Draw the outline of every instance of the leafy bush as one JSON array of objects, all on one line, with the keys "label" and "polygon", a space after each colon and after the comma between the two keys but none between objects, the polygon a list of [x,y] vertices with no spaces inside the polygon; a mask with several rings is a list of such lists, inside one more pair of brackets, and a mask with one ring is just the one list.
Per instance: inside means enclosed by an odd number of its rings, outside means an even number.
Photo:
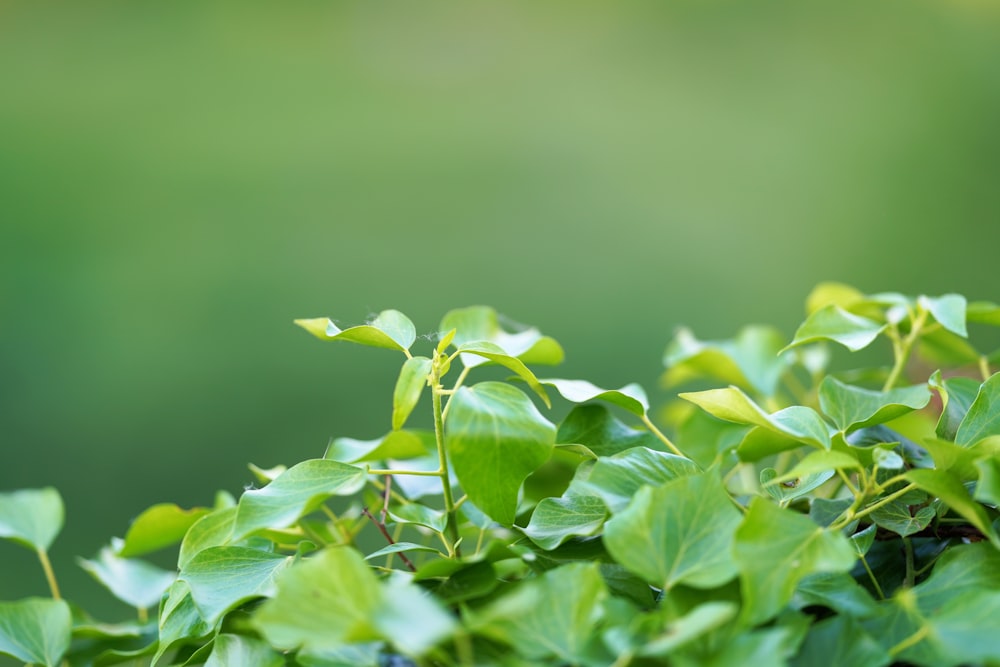
[{"label": "leafy bush", "polygon": [[[185,509],[167,504],[150,507],[95,557],[79,563],[118,598],[139,611],[135,621],[102,624],[61,598],[46,553],[62,527],[63,503],[54,489],[24,490],[0,495],[0,535],[37,552],[52,595],[0,604],[0,650],[30,664],[106,665],[127,661],[180,664],[330,667],[338,665],[777,665],[1000,664],[1000,547],[996,505],[1000,500],[1000,375],[990,373],[999,356],[983,354],[968,341],[967,323],[1000,326],[1000,307],[952,295],[912,298],[893,293],[864,295],[842,284],[822,284],[807,299],[808,316],[790,343],[768,326],[746,326],[731,340],[704,342],[682,329],[666,348],[664,384],[702,388],[681,394],[658,415],[673,426],[670,439],[654,424],[645,392],[635,383],[608,391],[583,380],[539,379],[530,367],[561,362],[561,346],[532,328],[507,332],[489,307],[466,308],[447,313],[426,356],[414,356],[415,327],[402,313],[387,310],[367,324],[342,330],[325,318],[296,322],[319,339],[388,348],[404,358],[392,398],[391,431],[373,440],[334,439],[322,457],[270,470],[251,467],[262,485],[235,498],[221,491],[212,507]],[[889,365],[831,372],[832,342],[855,352],[887,338],[893,354]],[[411,414],[428,393],[434,430],[406,428]],[[167,548],[177,549],[177,571],[161,570],[139,557]],[[556,396],[574,406],[557,426],[538,409]],[[481,379],[490,365],[513,373],[508,380]]]}]

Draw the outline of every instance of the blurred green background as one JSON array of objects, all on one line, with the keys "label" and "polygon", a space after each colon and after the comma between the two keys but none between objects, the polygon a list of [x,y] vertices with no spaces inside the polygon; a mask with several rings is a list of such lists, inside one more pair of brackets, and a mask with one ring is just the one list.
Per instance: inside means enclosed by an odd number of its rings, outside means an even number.
[{"label": "blurred green background", "polygon": [[[387,430],[397,357],[386,351],[319,342],[291,325],[292,318],[330,315],[346,326],[390,306],[404,311],[429,335],[449,308],[484,302],[561,340],[569,358],[558,374],[615,386],[638,380],[659,400],[660,353],[677,325],[687,324],[703,337],[726,337],[746,322],[773,322],[791,335],[813,284],[835,278],[871,291],[962,292],[972,298],[1000,300],[1000,11],[994,3],[965,1],[558,3],[502,2],[84,3],[0,2],[0,489],[56,485],[68,502],[67,525],[52,552],[66,594],[110,618],[129,614],[75,566],[75,555],[91,556],[144,508],[156,502],[210,504],[216,488],[237,492],[252,481],[246,462],[269,466],[321,455],[330,435],[374,438]],[[29,551],[0,543],[0,600],[47,592],[42,574]]]}]

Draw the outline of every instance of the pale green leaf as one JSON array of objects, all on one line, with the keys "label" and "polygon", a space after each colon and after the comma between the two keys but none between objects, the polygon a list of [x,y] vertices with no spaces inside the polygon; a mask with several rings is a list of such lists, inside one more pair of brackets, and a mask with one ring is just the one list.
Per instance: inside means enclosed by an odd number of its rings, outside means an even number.
[{"label": "pale green leaf", "polygon": [[433,363],[429,358],[417,356],[409,359],[403,364],[394,390],[393,399],[392,427],[395,432],[401,429],[417,404],[424,389],[427,385],[428,377],[431,371]]},{"label": "pale green leaf", "polygon": [[44,665],[48,667],[58,667],[70,644],[72,623],[69,605],[65,601],[40,598],[26,598],[13,602],[0,602],[0,653],[8,654],[23,662]]},{"label": "pale green leaf", "polygon": [[284,656],[274,651],[266,642],[242,635],[227,634],[223,633],[215,637],[211,655],[205,663],[205,667],[283,667],[286,663]]},{"label": "pale green leaf", "polygon": [[545,498],[538,503],[524,532],[534,543],[547,550],[555,548],[571,537],[593,535],[600,529],[608,515],[607,507],[600,498],[589,496],[576,495],[560,498]]},{"label": "pale green leaf", "polygon": [[931,576],[913,589],[917,595],[917,602],[922,614],[929,615],[953,601],[961,601],[967,599],[970,594],[978,590],[1000,590],[1000,552],[984,541],[970,544],[959,544],[945,550],[934,564]]},{"label": "pale green leaf", "polygon": [[179,578],[187,582],[194,602],[200,614],[209,624],[214,625],[225,613],[250,600],[274,595],[274,578],[293,561],[290,557],[245,547],[222,546],[208,548],[195,555],[180,572]]},{"label": "pale green leaf", "polygon": [[539,381],[544,385],[549,385],[553,387],[566,399],[575,403],[583,403],[596,400],[607,402],[620,407],[640,417],[646,414],[649,408],[649,402],[645,392],[640,385],[632,383],[615,390],[608,390],[600,388],[585,380],[543,379]]},{"label": "pale green leaf", "polygon": [[368,461],[384,461],[390,459],[404,460],[426,455],[435,450],[435,437],[433,431],[413,430],[396,430],[382,437],[370,440],[360,440],[349,438],[336,438],[332,440],[324,455],[324,459],[338,461],[351,464]]},{"label": "pale green leaf", "polygon": [[97,557],[93,560],[79,559],[79,565],[113,593],[117,598],[134,607],[143,609],[156,605],[164,593],[177,577],[175,572],[163,570],[142,560],[121,557],[116,554],[116,548],[107,546],[102,548]]},{"label": "pale green leaf", "polygon": [[780,508],[772,502],[757,496],[752,501],[741,525],[737,528],[733,552],[741,573],[741,586],[743,594],[743,607],[740,617],[746,625],[755,625],[773,617],[790,601],[799,582],[808,575],[819,572],[844,572],[850,570],[856,560],[855,550],[843,535],[820,528],[808,518],[795,512]]},{"label": "pale green leaf", "polygon": [[578,444],[584,446],[597,456],[610,456],[633,447],[642,446],[654,449],[662,449],[662,444],[656,436],[646,430],[634,428],[625,424],[613,415],[606,406],[597,404],[575,406],[559,425],[555,441],[560,444]]},{"label": "pale green leaf", "polygon": [[[526,364],[554,365],[561,363],[564,357],[563,350],[555,340],[541,334],[537,329],[519,327],[519,331],[512,333],[501,327],[498,315],[494,309],[484,306],[474,306],[453,310],[445,315],[439,327],[440,331],[456,330],[452,342],[457,348],[468,342],[485,341],[498,345],[506,354],[518,358]],[[473,366],[484,362],[469,358],[468,363],[463,356],[463,362],[467,366]]]},{"label": "pale green leaf", "polygon": [[896,388],[886,392],[870,390],[842,383],[831,376],[827,376],[819,387],[819,400],[822,411],[831,418],[836,426],[845,432],[890,421],[909,412],[925,407],[930,400],[930,393],[926,385]]},{"label": "pale green leaf", "polygon": [[119,553],[121,557],[131,557],[153,552],[181,541],[188,530],[193,524],[210,512],[207,508],[196,508],[185,510],[174,504],[157,504],[142,512],[131,524],[124,539],[124,543]]},{"label": "pale green leaf", "polygon": [[602,601],[608,596],[597,563],[573,563],[549,571],[539,577],[522,583],[512,591],[475,612],[470,622],[474,633],[485,635],[515,647],[518,655],[534,664],[554,656],[564,663],[579,664],[602,611]]},{"label": "pale green leaf", "polygon": [[340,340],[353,342],[369,346],[403,351],[408,350],[415,340],[416,334],[414,325],[404,314],[394,310],[384,310],[370,323],[342,330],[328,318],[304,319],[294,320],[296,324],[318,338],[325,340]]},{"label": "pale green leaf", "polygon": [[609,457],[601,457],[594,463],[585,480],[575,481],[576,485],[587,493],[599,496],[613,514],[625,508],[639,489],[644,486],[657,486],[671,480],[700,472],[698,466],[689,459],[643,447],[635,447]]},{"label": "pale green leaf", "polygon": [[414,551],[435,553],[441,555],[439,551],[433,547],[407,542],[396,542],[366,555],[363,560],[375,560],[392,554],[401,553],[405,553]]},{"label": "pale green leaf", "polygon": [[1000,460],[994,456],[990,456],[976,461],[975,464],[979,474],[979,480],[976,486],[974,497],[977,500],[995,505],[1000,505]]},{"label": "pale green leaf", "polygon": [[532,371],[517,357],[506,353],[502,348],[495,344],[487,341],[475,341],[462,344],[458,349],[462,352],[461,357],[466,366],[478,365],[465,362],[472,357],[481,357],[489,361],[506,367],[527,383],[530,388],[542,399],[546,406],[551,407],[550,401],[544,388]]},{"label": "pale green leaf", "polygon": [[47,551],[61,530],[64,522],[64,508],[62,498],[56,489],[49,487],[39,489],[25,489],[0,494],[0,538],[5,538],[33,550]]},{"label": "pale green leaf", "polygon": [[183,568],[195,554],[207,548],[226,544],[232,535],[233,529],[238,509],[235,505],[215,510],[197,520],[187,531],[181,543],[178,559],[178,567]]},{"label": "pale green leaf", "polygon": [[855,315],[834,304],[830,304],[811,313],[796,332],[793,340],[785,349],[806,343],[822,340],[831,340],[840,344],[853,351],[857,351],[866,347],[881,333],[885,326],[867,318]]},{"label": "pale green leaf", "polygon": [[676,649],[726,624],[736,616],[739,607],[730,602],[710,601],[696,607],[683,616],[668,621],[656,635],[647,638],[640,644],[635,647],[637,655],[648,657],[667,657],[674,653]]},{"label": "pale green leaf", "polygon": [[409,656],[420,657],[453,634],[456,624],[451,614],[434,598],[419,587],[400,580],[392,580],[384,587],[383,603],[375,615],[374,622],[379,634],[400,652]]},{"label": "pale green leaf", "polygon": [[833,281],[826,281],[818,284],[812,289],[806,300],[806,310],[807,316],[830,305],[836,305],[848,309],[865,299],[865,295],[855,288],[849,285]]},{"label": "pale green leaf", "polygon": [[905,473],[905,478],[920,488],[939,498],[953,510],[982,532],[991,542],[995,546],[1000,550],[1000,538],[993,528],[983,507],[971,497],[963,484],[948,472],[928,469],[914,469]]},{"label": "pale green leaf", "polygon": [[548,459],[553,449],[556,430],[553,424],[544,418],[526,395],[515,387],[500,382],[484,382],[471,387],[460,387],[451,398],[445,429],[446,444],[456,476],[470,499],[482,511],[502,524],[511,525],[515,517],[518,492],[524,480]]},{"label": "pale green leaf", "polygon": [[938,297],[919,296],[917,304],[928,311],[938,323],[947,330],[963,337],[967,337],[966,318],[967,299],[963,296],[958,294],[948,294]]},{"label": "pale green leaf", "polygon": [[382,642],[369,642],[365,643],[346,644],[334,649],[317,650],[307,649],[297,652],[295,656],[295,662],[301,667],[385,667],[379,656],[381,651],[384,646]]},{"label": "pale green leaf", "polygon": [[[786,502],[805,495],[822,485],[834,475],[834,471],[828,468],[824,470],[793,475],[787,474],[779,477],[773,468],[764,468],[759,475],[760,484],[770,496],[780,501]],[[816,453],[828,454],[832,452],[821,451]]]},{"label": "pale green leaf", "polygon": [[617,514],[605,525],[604,544],[616,561],[654,586],[667,590],[680,583],[702,588],[716,587],[733,578],[737,572],[731,553],[734,532],[742,517],[732,504],[729,496],[714,471],[681,477],[657,487],[641,487],[625,510]]},{"label": "pale green leaf", "polygon": [[290,468],[262,489],[246,491],[240,499],[233,532],[233,539],[238,540],[258,530],[285,528],[315,509],[328,498],[335,495],[350,495],[362,489],[367,479],[366,471],[358,467],[323,459],[314,459],[302,462]]},{"label": "pale green leaf", "polygon": [[961,445],[969,445],[989,436],[1000,435],[1000,373],[996,373],[982,384],[977,395],[959,426],[955,436],[955,443]]}]

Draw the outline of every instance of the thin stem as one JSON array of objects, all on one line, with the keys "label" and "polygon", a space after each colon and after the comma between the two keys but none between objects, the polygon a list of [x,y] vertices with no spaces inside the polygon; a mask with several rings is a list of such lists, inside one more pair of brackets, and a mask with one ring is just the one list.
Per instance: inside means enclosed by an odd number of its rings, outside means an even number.
[{"label": "thin stem", "polygon": [[895,656],[923,640],[930,631],[930,625],[923,625],[918,630],[908,637],[898,643],[887,651],[890,656]]},{"label": "thin stem", "polygon": [[411,470],[393,470],[369,469],[368,473],[372,475],[384,476],[395,475],[431,476],[442,476],[442,471],[440,470],[431,471]]},{"label": "thin stem", "polygon": [[323,504],[319,507],[330,520],[340,533],[344,541],[344,545],[349,544],[353,541],[352,537],[342,524],[338,516],[327,505]]},{"label": "thin stem", "polygon": [[850,480],[849,476],[841,469],[837,469],[837,473],[841,479],[848,488],[854,497],[858,497],[860,491]]},{"label": "thin stem", "polygon": [[442,412],[442,420],[446,419],[451,401],[450,396],[457,392],[458,388],[462,386],[466,378],[467,378],[472,367],[465,367],[460,373],[456,381],[451,390],[448,390],[449,399]]},{"label": "thin stem", "polygon": [[879,583],[863,555],[860,559],[867,573],[880,600],[885,600],[885,595]]},{"label": "thin stem", "polygon": [[385,486],[383,492],[383,504],[380,515],[380,520],[384,523],[385,521],[390,499],[391,492],[392,476],[387,474],[386,476]]},{"label": "thin stem", "polygon": [[988,358],[984,355],[981,355],[978,360],[979,370],[981,375],[984,382],[991,377],[991,371]]},{"label": "thin stem", "polygon": [[[832,529],[839,529],[851,521],[865,516],[885,505],[890,503],[917,487],[915,484],[910,484],[897,491],[883,498],[877,502],[864,508],[863,510],[855,513],[850,513],[834,524],[829,527]],[[850,512],[851,508],[847,510]]]},{"label": "thin stem", "polygon": [[472,667],[475,663],[473,650],[469,635],[465,631],[460,631],[455,634],[454,641],[457,656],[462,667]]},{"label": "thin stem", "polygon": [[61,596],[55,575],[46,551],[38,548],[36,552],[46,577],[53,599],[59,600]]},{"label": "thin stem", "polygon": [[897,327],[890,329],[890,337],[893,342],[893,348],[895,359],[894,365],[883,387],[883,391],[889,391],[897,382],[908,361],[913,345],[920,335],[928,314],[926,310],[920,309],[915,318],[911,318],[912,323],[910,331],[904,338],[900,339]]},{"label": "thin stem", "polygon": [[[378,521],[370,512],[366,506],[361,512],[373,522],[390,545],[392,545],[396,543],[387,530],[384,524]],[[402,552],[398,552],[399,557],[410,570],[415,572],[416,568],[406,555]]]},{"label": "thin stem", "polygon": [[684,458],[684,454],[675,446],[673,442],[656,427],[646,414],[643,414],[641,419],[648,429],[657,437],[675,454]]},{"label": "thin stem", "polygon": [[912,588],[915,583],[914,550],[910,539],[905,537],[902,539],[905,561],[905,575],[903,584],[904,588]]},{"label": "thin stem", "polygon": [[444,435],[443,414],[439,380],[437,366],[432,373],[432,396],[434,423],[435,432],[444,499],[445,509],[447,513],[447,527],[452,543],[450,550],[458,556],[457,544],[459,537],[456,510],[448,473],[447,455],[444,443]]},{"label": "thin stem", "polygon": [[137,612],[138,622],[143,625],[147,623],[149,619],[148,616],[148,610],[143,607],[137,607]]}]

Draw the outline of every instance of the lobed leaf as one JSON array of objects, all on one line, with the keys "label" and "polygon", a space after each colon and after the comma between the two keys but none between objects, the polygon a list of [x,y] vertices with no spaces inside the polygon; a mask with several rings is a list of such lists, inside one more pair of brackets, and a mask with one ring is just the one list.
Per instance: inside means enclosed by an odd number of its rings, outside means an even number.
[{"label": "lobed leaf", "polygon": [[39,489],[25,489],[0,494],[0,538],[5,538],[33,550],[47,551],[62,529],[64,518],[64,507],[62,499],[57,490],[50,487]]},{"label": "lobed leaf", "polygon": [[69,606],[65,601],[42,598],[25,598],[14,602],[0,602],[0,653],[5,653],[25,663],[43,665],[47,667],[58,667],[70,645],[72,620]]},{"label": "lobed leaf", "polygon": [[909,505],[900,501],[894,501],[873,511],[871,517],[876,525],[896,533],[903,537],[917,533],[927,527],[934,518],[936,514],[935,510],[929,506],[920,508],[915,514],[911,515]]},{"label": "lobed leaf", "polygon": [[555,441],[555,427],[541,415],[528,397],[516,387],[497,382],[483,382],[471,387],[460,387],[451,398],[445,429],[446,444],[456,476],[471,501],[486,514],[502,524],[511,525],[515,518],[518,492],[524,480],[550,457]]},{"label": "lobed leaf", "polygon": [[931,494],[939,498],[951,508],[979,530],[996,547],[1000,550],[1000,540],[989,519],[983,507],[971,497],[963,484],[948,472],[938,470],[922,469],[913,469],[904,474],[905,479]]},{"label": "lobed leaf", "polygon": [[659,450],[662,446],[657,437],[648,431],[631,427],[612,415],[606,406],[597,404],[575,406],[559,425],[556,437],[557,444],[578,444],[584,446],[595,456],[611,456],[629,448],[641,446]]},{"label": "lobed leaf", "polygon": [[592,535],[599,531],[608,515],[607,507],[600,498],[582,495],[572,495],[561,498],[545,498],[538,503],[524,532],[534,543],[546,550],[552,550],[571,537]]},{"label": "lobed leaf", "polygon": [[527,383],[530,388],[540,397],[547,407],[552,407],[544,388],[537,378],[523,362],[515,356],[509,354],[496,344],[486,341],[475,341],[462,344],[458,347],[465,366],[474,366],[479,364],[466,362],[470,357],[478,357],[506,367]]},{"label": "lobed leaf", "polygon": [[833,420],[834,424],[841,430],[846,432],[890,421],[909,412],[923,408],[929,403],[931,396],[926,384],[898,388],[887,391],[874,391],[842,383],[828,375],[819,386],[819,400],[822,411]]},{"label": "lobed leaf", "polygon": [[955,437],[955,443],[961,445],[970,445],[989,436],[1000,435],[1000,373],[996,373],[984,382],[980,387],[978,392],[967,413],[959,425]]},{"label": "lobed leaf", "polygon": [[643,447],[635,447],[609,457],[600,457],[589,470],[587,477],[573,483],[590,494],[599,496],[611,512],[615,513],[625,508],[639,489],[645,486],[658,486],[676,478],[696,474],[701,471],[697,465],[689,459]]}]

